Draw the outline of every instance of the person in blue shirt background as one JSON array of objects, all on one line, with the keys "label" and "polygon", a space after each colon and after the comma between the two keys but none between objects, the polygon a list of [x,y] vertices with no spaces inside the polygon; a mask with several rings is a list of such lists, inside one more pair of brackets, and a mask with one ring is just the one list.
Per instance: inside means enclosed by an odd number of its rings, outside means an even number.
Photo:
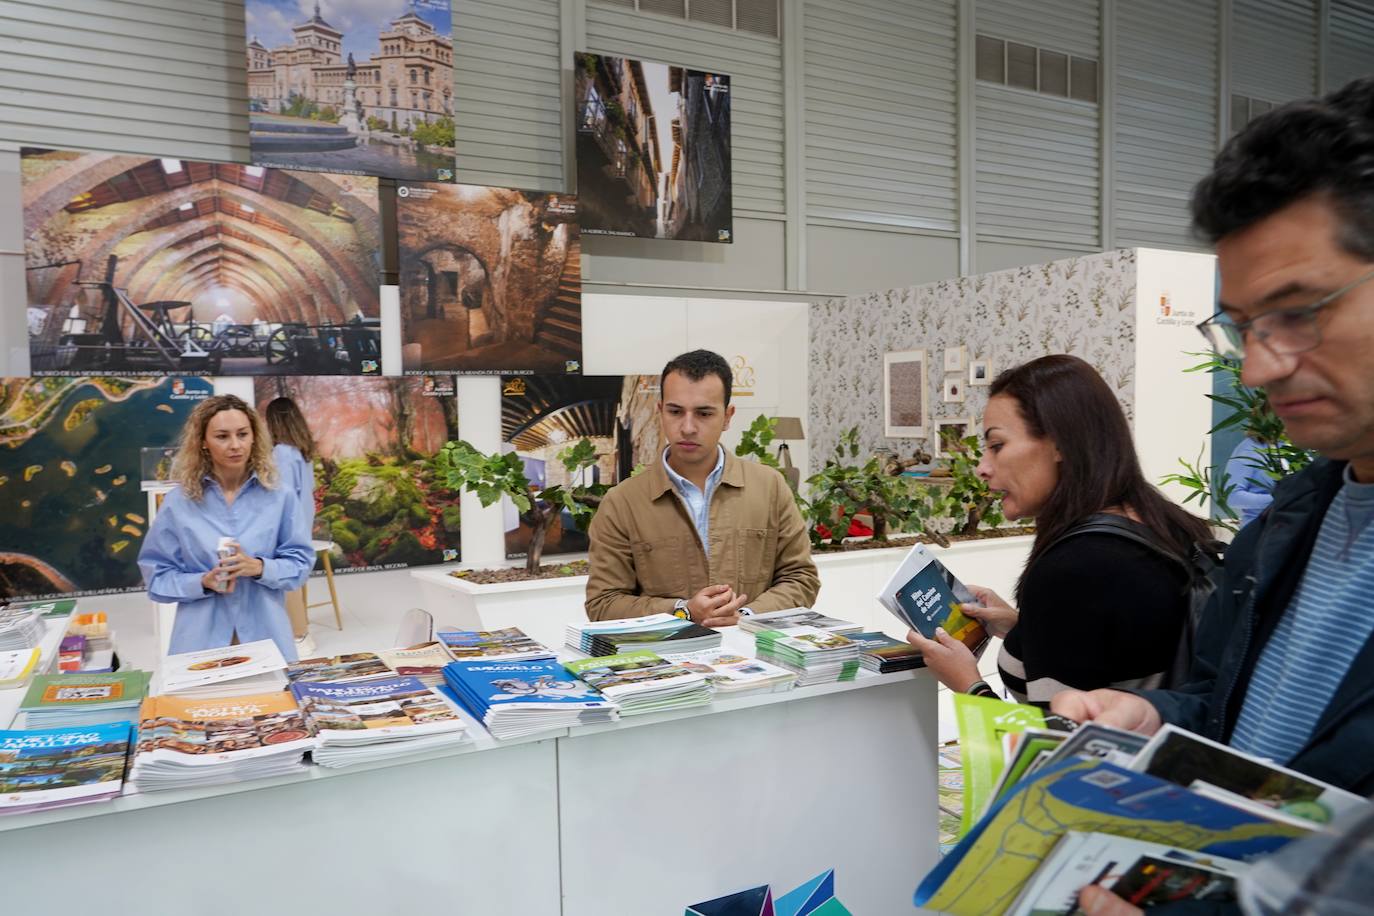
[{"label": "person in blue shirt background", "polygon": [[[151,600],[178,605],[168,652],[175,654],[272,638],[289,662],[298,658],[284,606],[284,592],[301,587],[315,562],[307,531],[298,521],[299,503],[294,491],[279,485],[271,439],[260,417],[247,403],[234,395],[218,395],[201,402],[187,419],[173,463],[171,476],[180,486],[167,495],[145,539],[138,560]],[[231,540],[235,553],[221,559],[216,551],[223,539]]]},{"label": "person in blue shirt background", "polygon": [[1230,481],[1235,487],[1228,500],[1230,507],[1239,513],[1239,522],[1242,527],[1255,520],[1273,500],[1273,489],[1275,482],[1262,470],[1265,446],[1253,437],[1247,436],[1235,448],[1226,465],[1226,472]]},{"label": "person in blue shirt background", "polygon": [[[273,441],[272,456],[276,464],[282,487],[296,496],[298,503],[297,521],[302,527],[304,536],[308,541],[312,539],[315,510],[314,492],[315,488],[314,465],[316,446],[305,419],[295,402],[290,397],[276,397],[265,406],[263,415]],[[309,624],[304,589],[290,591],[285,597],[286,609],[298,650],[303,653],[314,652],[315,646],[309,636]]]}]

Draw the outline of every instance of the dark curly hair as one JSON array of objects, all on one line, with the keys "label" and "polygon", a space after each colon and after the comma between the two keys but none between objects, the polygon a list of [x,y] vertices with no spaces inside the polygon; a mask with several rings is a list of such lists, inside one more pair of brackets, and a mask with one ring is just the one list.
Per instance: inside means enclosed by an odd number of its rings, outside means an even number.
[{"label": "dark curly hair", "polygon": [[704,349],[699,349],[676,356],[666,364],[660,376],[660,393],[667,375],[673,372],[677,372],[693,382],[699,381],[711,374],[720,378],[724,387],[724,404],[728,406],[731,398],[733,373],[729,364],[720,354]]},{"label": "dark curly hair", "polygon": [[1190,202],[1195,233],[1211,243],[1247,227],[1313,193],[1328,195],[1342,221],[1341,246],[1364,260],[1374,261],[1374,77],[1362,77],[1321,98],[1291,102],[1256,118],[1228,142],[1214,162],[1213,170],[1195,186]]}]

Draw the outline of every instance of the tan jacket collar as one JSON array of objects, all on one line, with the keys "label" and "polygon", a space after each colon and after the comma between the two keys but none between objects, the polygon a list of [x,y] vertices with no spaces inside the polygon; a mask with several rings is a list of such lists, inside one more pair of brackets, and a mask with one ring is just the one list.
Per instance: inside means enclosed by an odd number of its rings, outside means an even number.
[{"label": "tan jacket collar", "polygon": [[[652,492],[651,499],[655,500],[674,490],[663,464],[661,451],[658,458],[644,472],[652,482]],[[744,487],[744,474],[740,460],[727,449],[721,447],[724,454],[724,466],[721,479],[721,484],[739,488]]]}]

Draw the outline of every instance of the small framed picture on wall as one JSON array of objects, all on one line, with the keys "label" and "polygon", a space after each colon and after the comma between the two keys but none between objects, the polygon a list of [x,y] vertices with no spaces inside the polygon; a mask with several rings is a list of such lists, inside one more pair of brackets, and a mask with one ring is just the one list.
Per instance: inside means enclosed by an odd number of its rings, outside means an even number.
[{"label": "small framed picture on wall", "polygon": [[927,397],[926,392],[926,350],[888,352],[884,356],[883,404],[884,436],[892,438],[917,438],[926,436]]},{"label": "small framed picture on wall", "polygon": [[946,376],[943,385],[943,402],[948,403],[962,403],[965,399],[965,381],[962,375],[957,376]]},{"label": "small framed picture on wall", "polygon": [[956,442],[974,434],[970,417],[960,418],[942,418],[934,420],[934,433],[932,437],[933,455],[936,459],[950,457],[952,450],[949,445],[950,442]]},{"label": "small framed picture on wall", "polygon": [[972,386],[990,386],[992,378],[992,368],[990,359],[975,359],[970,361],[968,384]]},{"label": "small framed picture on wall", "polygon": [[965,345],[959,345],[946,347],[944,351],[944,370],[947,372],[961,372],[965,367],[966,350]]}]

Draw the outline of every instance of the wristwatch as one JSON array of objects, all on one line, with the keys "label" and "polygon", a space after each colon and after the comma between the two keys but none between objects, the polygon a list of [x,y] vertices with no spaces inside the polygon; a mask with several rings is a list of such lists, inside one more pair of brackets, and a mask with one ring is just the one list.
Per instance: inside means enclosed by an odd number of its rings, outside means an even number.
[{"label": "wristwatch", "polygon": [[675,601],[673,615],[678,618],[690,621],[691,617],[688,607],[688,600],[680,598]]}]

